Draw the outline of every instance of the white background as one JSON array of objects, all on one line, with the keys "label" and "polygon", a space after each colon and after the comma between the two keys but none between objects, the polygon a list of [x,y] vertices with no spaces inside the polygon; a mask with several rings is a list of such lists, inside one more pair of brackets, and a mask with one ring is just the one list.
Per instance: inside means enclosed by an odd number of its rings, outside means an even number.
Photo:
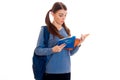
[{"label": "white background", "polygon": [[[120,33],[118,28],[120,27],[120,4],[119,0],[59,0],[66,4],[68,8],[68,14],[66,19],[66,23],[69,28],[71,29],[72,35],[76,35],[78,38],[83,33],[90,33],[90,36],[85,40],[80,49],[75,55],[71,57],[72,63],[72,80],[120,80],[120,38],[119,33]],[[47,12],[57,0],[1,0],[0,3],[0,80],[34,80],[32,70],[32,59],[33,51],[36,45],[40,29],[40,26],[44,25],[44,19]]]}]

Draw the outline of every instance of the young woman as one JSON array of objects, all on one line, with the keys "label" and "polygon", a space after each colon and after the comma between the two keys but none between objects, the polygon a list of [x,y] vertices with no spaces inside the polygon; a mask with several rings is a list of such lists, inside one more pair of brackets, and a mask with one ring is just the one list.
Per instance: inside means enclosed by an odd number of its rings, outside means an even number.
[{"label": "young woman", "polygon": [[[71,65],[70,56],[77,52],[81,44],[84,40],[86,37],[86,35],[82,35],[80,39],[80,43],[75,47],[71,50],[63,48],[67,45],[65,44],[64,43],[58,46],[58,45],[55,44],[60,40],[58,39],[60,39],[70,36],[71,36],[69,28],[65,25],[65,20],[67,13],[67,9],[65,5],[61,2],[57,2],[53,5],[52,9],[49,10],[47,14],[45,19],[46,25],[48,29],[48,30],[50,33],[48,42],[48,46],[47,48],[43,48],[44,44],[43,39],[44,39],[43,34],[43,27],[41,30],[39,38],[39,41],[37,45],[39,48],[35,50],[36,54],[39,55],[48,55],[48,58],[49,60],[46,66],[46,71],[45,80],[70,80],[71,69]],[[51,22],[49,18],[49,13],[51,13],[53,17],[53,21]]]}]

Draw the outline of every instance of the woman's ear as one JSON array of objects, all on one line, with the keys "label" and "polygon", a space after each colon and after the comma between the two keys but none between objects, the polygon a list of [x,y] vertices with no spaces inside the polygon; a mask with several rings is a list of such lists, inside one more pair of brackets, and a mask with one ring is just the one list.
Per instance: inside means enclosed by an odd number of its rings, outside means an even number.
[{"label": "woman's ear", "polygon": [[51,15],[54,16],[54,14],[55,13],[51,12]]},{"label": "woman's ear", "polygon": [[53,21],[54,19],[54,13],[52,12],[50,12],[50,21]]}]

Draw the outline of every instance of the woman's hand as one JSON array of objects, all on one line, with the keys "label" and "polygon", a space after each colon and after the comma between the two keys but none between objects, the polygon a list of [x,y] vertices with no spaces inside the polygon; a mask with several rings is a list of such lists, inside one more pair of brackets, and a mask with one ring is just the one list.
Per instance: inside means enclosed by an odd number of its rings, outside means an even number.
[{"label": "woman's hand", "polygon": [[81,43],[85,40],[88,35],[89,37],[89,34],[83,34],[85,35],[81,34],[80,43],[79,42],[78,46],[82,44]]},{"label": "woman's hand", "polygon": [[53,52],[59,52],[67,45],[65,44],[60,44],[62,45],[57,46],[59,45],[54,46],[52,49]]}]

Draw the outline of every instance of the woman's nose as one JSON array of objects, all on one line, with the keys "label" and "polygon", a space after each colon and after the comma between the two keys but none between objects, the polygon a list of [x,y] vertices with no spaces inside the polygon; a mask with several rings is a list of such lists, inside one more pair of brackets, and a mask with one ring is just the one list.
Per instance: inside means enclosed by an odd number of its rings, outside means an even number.
[{"label": "woman's nose", "polygon": [[62,20],[64,21],[66,17],[63,17]]}]

